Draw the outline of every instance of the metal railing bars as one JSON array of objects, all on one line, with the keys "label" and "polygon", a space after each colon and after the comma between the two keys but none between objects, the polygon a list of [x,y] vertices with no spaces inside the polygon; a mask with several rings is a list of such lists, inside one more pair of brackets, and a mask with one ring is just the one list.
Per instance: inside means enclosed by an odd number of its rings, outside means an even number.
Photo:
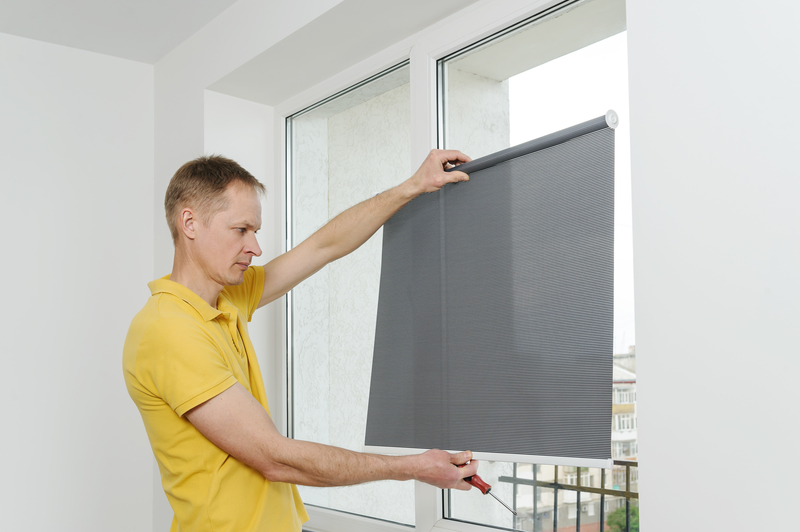
[{"label": "metal railing bars", "polygon": [[[626,466],[626,483],[625,490],[619,490],[559,483],[504,476],[498,478],[499,482],[555,489],[562,489],[566,490],[587,492],[596,494],[623,497],[627,499],[639,499],[639,492],[633,492],[629,490],[630,486],[630,467],[637,467],[637,462],[620,461],[615,460],[613,465],[621,465]],[[601,484],[604,484],[605,470],[601,470],[602,478]],[[557,477],[557,465],[556,468],[556,479]]]},{"label": "metal railing bars", "polygon": [[[558,466],[554,466],[554,482],[542,481],[537,478],[537,467],[533,466],[533,478],[529,479],[516,477],[516,463],[513,477],[505,476],[500,476],[497,481],[512,484],[514,496],[513,501],[515,510],[517,509],[516,500],[518,486],[524,485],[534,487],[533,501],[534,531],[537,531],[535,523],[535,517],[538,513],[536,488],[552,489],[554,498],[553,511],[553,532],[558,532],[558,494],[559,490],[577,491],[576,503],[577,507],[576,522],[576,531],[580,531],[581,503],[581,493],[591,493],[600,495],[600,532],[604,531],[606,517],[605,512],[605,496],[625,498],[626,514],[626,530],[631,531],[631,499],[639,500],[639,492],[631,491],[631,467],[638,467],[638,462],[623,460],[614,460],[613,465],[625,467],[625,483],[624,490],[605,488],[606,482],[606,470],[601,468],[600,488],[582,485],[581,472],[582,468],[577,468],[576,485],[558,482]],[[514,518],[514,528],[518,526],[517,518]]]}]

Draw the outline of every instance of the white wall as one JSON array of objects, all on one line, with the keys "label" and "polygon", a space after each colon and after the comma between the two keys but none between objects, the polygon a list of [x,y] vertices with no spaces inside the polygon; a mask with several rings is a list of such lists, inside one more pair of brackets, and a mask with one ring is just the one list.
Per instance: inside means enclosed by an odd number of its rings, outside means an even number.
[{"label": "white wall", "polygon": [[[331,392],[329,347],[330,343],[330,311],[329,265],[325,267],[292,290],[293,311],[299,318],[292,318],[293,393],[294,397],[292,406],[293,438],[330,444],[330,410],[328,398]],[[292,231],[292,246],[306,239],[330,219],[328,204],[328,116],[311,112],[292,120],[291,160],[292,182],[291,193],[293,226]],[[305,494],[300,495],[313,504],[328,505],[329,497],[321,488],[310,498]]]},{"label": "white wall", "polygon": [[337,4],[342,0],[307,0],[302,3],[256,0],[240,0],[155,64],[155,217],[155,271],[166,273],[171,270],[173,247],[168,231],[160,225],[163,207],[163,196],[170,178],[181,165],[203,153],[204,105],[204,91],[211,84],[308,23]]},{"label": "white wall", "polygon": [[800,235],[800,173],[797,166],[800,80],[799,2],[784,0],[762,5],[749,2],[670,0],[628,0],[628,11],[639,422],[643,531],[652,532],[682,530],[785,530],[793,526],[793,508],[800,496],[800,485],[791,474],[798,448],[797,439],[800,363],[797,335],[800,327]]},{"label": "white wall", "polygon": [[25,39],[0,33],[0,129],[2,255],[1,276],[5,286],[2,326],[3,385],[0,400],[4,410],[0,448],[4,461],[0,491],[0,529],[12,531],[139,531],[151,528],[151,453],[139,415],[125,389],[121,367],[122,346],[130,320],[150,295],[145,284],[152,279],[153,247],[153,66]]},{"label": "white wall", "polygon": [[508,80],[498,81],[476,74],[458,69],[456,65],[448,66],[447,121],[445,147],[459,150],[475,159],[509,147],[510,129],[509,84]]},{"label": "white wall", "polygon": [[[262,202],[262,229],[256,234],[263,254],[253,264],[264,264],[281,253],[281,233],[274,230],[283,224],[282,211],[283,195],[281,177],[273,172],[273,113],[270,107],[211,91],[204,91],[204,141],[205,153],[220,155],[233,159],[266,186],[267,193]],[[276,368],[272,365],[277,358],[277,353],[282,350],[284,334],[282,330],[283,322],[277,307],[282,304],[282,299],[260,309],[248,327],[264,378],[269,404],[278,404],[275,381],[282,379],[282,375],[276,376]]]}]

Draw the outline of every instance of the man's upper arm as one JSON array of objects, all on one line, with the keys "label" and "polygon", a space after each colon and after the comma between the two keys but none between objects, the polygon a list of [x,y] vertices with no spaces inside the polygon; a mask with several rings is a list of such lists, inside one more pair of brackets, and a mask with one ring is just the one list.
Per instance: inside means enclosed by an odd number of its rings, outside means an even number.
[{"label": "man's upper arm", "polygon": [[258,306],[259,308],[281,297],[298,284],[318,271],[331,261],[331,257],[313,243],[312,239],[307,239],[296,247],[270,261],[263,267],[265,276],[263,292]]},{"label": "man's upper arm", "polygon": [[178,415],[182,415],[187,411],[231,386],[237,381],[222,356],[202,329],[189,318],[179,318],[163,318],[151,324],[143,335],[137,354],[137,362],[134,369],[136,378],[152,393],[162,398]]},{"label": "man's upper arm", "polygon": [[281,444],[283,439],[266,410],[241,384],[237,383],[231,387],[187,412],[185,416],[199,432],[218,447],[238,460],[260,472],[267,477],[272,465],[268,451]]}]

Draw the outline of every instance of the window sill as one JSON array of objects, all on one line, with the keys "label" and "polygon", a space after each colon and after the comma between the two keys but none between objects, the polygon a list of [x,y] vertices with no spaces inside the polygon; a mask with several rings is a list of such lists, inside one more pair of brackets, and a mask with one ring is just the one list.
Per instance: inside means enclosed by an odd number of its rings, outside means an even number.
[{"label": "window sill", "polygon": [[311,532],[412,532],[414,527],[371,518],[319,507],[307,506],[306,508],[310,518],[308,522],[303,525],[303,530]]},{"label": "window sill", "polygon": [[410,532],[414,531],[421,532],[490,532],[493,528],[474,524],[446,519],[441,519],[434,524],[433,528],[426,530],[405,525],[398,524],[323,508],[306,506],[310,519],[303,527],[303,531],[312,532]]},{"label": "window sill", "polygon": [[491,527],[453,520],[447,519],[440,519],[429,532],[487,532],[493,530],[498,530]]}]

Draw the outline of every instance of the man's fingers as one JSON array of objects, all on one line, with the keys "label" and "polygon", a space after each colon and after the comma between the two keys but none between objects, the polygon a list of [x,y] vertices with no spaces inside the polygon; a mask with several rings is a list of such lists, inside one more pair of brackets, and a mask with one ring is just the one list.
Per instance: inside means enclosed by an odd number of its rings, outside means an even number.
[{"label": "man's fingers", "polygon": [[413,187],[412,192],[414,196],[424,193],[437,191],[446,184],[469,180],[469,176],[465,172],[455,171],[445,171],[449,168],[454,168],[471,160],[469,157],[457,150],[432,150],[427,158],[420,167],[409,180]]},{"label": "man's fingers", "polygon": [[472,460],[470,463],[460,467],[461,479],[477,474],[478,466],[479,464],[477,460]]},{"label": "man's fingers", "polygon": [[469,177],[466,173],[450,169],[455,168],[461,164],[471,161],[471,158],[457,150],[436,150],[431,154],[435,153],[443,167],[443,169],[448,170],[447,182],[469,181]]},{"label": "man's fingers", "polygon": [[453,489],[468,491],[472,488],[472,485],[468,483],[463,479],[477,474],[478,466],[478,461],[472,459],[472,453],[469,451],[458,453],[454,453],[451,457],[451,461],[458,466],[461,479],[453,487]]},{"label": "man's fingers", "polygon": [[465,465],[472,460],[472,451],[463,451],[462,452],[450,453],[450,462],[458,466],[462,466]]},{"label": "man's fingers", "polygon": [[458,171],[452,171],[447,173],[448,175],[449,182],[469,181],[469,177],[466,173]]},{"label": "man's fingers", "polygon": [[477,474],[478,462],[472,459],[474,455],[469,451],[450,453],[435,448],[415,457],[419,462],[419,467],[413,478],[433,485],[443,489],[450,489],[468,490],[472,487],[462,479]]},{"label": "man's fingers", "polygon": [[465,481],[464,480],[460,480],[452,489],[454,489],[464,491],[469,491],[473,486]]},{"label": "man's fingers", "polygon": [[455,165],[465,163],[471,161],[471,158],[461,152],[457,150],[434,150],[434,152],[441,163],[444,164],[449,163]]},{"label": "man's fingers", "polygon": [[[476,474],[478,469],[478,461],[473,459],[472,451],[462,451],[464,452],[451,453],[450,459],[453,464],[458,466],[460,478],[462,479]],[[459,481],[457,489],[469,489],[469,485],[462,481]]]}]

